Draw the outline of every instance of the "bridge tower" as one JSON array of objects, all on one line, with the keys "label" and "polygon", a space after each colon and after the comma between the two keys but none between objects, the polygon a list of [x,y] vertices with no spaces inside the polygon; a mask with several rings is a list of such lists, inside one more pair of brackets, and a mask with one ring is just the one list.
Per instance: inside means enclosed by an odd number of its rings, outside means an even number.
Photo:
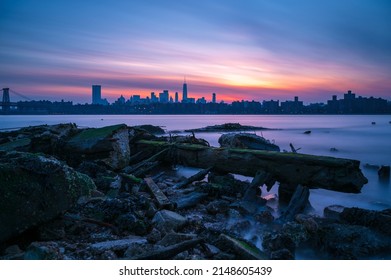
[{"label": "bridge tower", "polygon": [[2,110],[5,111],[9,111],[10,109],[10,105],[11,105],[10,103],[9,88],[4,88],[2,89],[3,91],[2,106]]}]

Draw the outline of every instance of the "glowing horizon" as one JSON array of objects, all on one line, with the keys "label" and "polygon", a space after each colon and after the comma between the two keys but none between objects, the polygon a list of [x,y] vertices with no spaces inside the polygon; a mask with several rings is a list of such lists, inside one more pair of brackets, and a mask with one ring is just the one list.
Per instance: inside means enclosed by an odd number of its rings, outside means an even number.
[{"label": "glowing horizon", "polygon": [[4,16],[0,20],[0,36],[5,39],[0,46],[0,87],[8,87],[36,99],[59,100],[72,100],[78,103],[91,103],[91,84],[102,85],[102,97],[114,102],[121,94],[127,99],[132,95],[149,96],[152,91],[158,93],[166,89],[173,96],[177,90],[181,97],[183,76],[187,77],[189,97],[211,99],[212,92],[216,93],[219,101],[252,100],[291,100],[295,95],[306,102],[324,102],[334,95],[341,95],[349,89],[361,96],[391,98],[391,35],[386,26],[391,26],[391,4],[387,2],[356,0],[319,2],[299,0],[294,3],[285,0],[275,1],[247,1],[243,4],[228,0],[186,2],[149,0],[141,3],[133,1],[117,1],[113,4],[106,1],[42,1],[35,3],[25,0],[17,1],[5,0],[0,3]]}]

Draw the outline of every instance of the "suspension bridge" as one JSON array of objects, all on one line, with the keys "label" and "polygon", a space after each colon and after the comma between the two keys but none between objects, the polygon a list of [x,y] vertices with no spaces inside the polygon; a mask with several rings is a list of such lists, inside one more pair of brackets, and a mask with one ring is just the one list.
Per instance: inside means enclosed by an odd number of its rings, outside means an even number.
[{"label": "suspension bridge", "polygon": [[13,95],[15,95],[27,101],[32,101],[32,99],[23,94],[20,93],[10,89],[11,88],[3,88],[2,100],[0,102],[1,111],[4,113],[7,113],[13,111],[11,110],[16,110],[22,105],[18,102],[11,102],[10,93]]}]

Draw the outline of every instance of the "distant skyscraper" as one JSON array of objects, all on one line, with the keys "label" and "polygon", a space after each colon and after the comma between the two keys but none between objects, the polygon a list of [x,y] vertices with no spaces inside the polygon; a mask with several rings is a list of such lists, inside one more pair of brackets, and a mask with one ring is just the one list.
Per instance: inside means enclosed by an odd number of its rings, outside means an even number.
[{"label": "distant skyscraper", "polygon": [[212,103],[216,103],[216,93],[212,93]]},{"label": "distant skyscraper", "polygon": [[184,80],[183,89],[183,93],[182,102],[185,103],[188,101],[188,93],[186,79]]},{"label": "distant skyscraper", "polygon": [[132,103],[135,104],[139,104],[141,101],[141,96],[139,95],[133,95],[132,98]]},{"label": "distant skyscraper", "polygon": [[179,101],[178,92],[175,92],[175,103],[178,103]]},{"label": "distant skyscraper", "polygon": [[125,104],[125,99],[122,94],[117,100],[118,104]]},{"label": "distant skyscraper", "polygon": [[159,102],[162,103],[168,103],[169,101],[169,94],[168,90],[164,90],[163,92],[159,93]]},{"label": "distant skyscraper", "polygon": [[196,102],[198,104],[206,104],[206,100],[205,97],[200,97],[202,98],[198,98]]},{"label": "distant skyscraper", "polygon": [[101,85],[92,85],[92,104],[100,104],[102,103],[101,94]]},{"label": "distant skyscraper", "polygon": [[351,92],[353,91],[349,90],[347,91],[349,92],[344,94],[344,99],[347,100],[354,100],[355,98],[355,94]]},{"label": "distant skyscraper", "polygon": [[194,104],[195,102],[195,98],[187,98],[186,102],[189,103],[190,103]]},{"label": "distant skyscraper", "polygon": [[157,103],[159,101],[157,95],[156,97],[155,92],[151,92],[151,96],[150,99],[151,103]]}]

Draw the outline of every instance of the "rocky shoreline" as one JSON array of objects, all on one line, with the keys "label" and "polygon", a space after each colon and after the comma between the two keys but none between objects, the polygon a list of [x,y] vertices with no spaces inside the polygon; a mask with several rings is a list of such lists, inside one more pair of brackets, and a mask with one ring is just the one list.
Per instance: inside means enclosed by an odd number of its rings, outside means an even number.
[{"label": "rocky shoreline", "polygon": [[200,128],[192,129],[185,130],[185,132],[236,132],[246,131],[267,130],[276,130],[276,129],[254,126],[242,125],[238,123],[225,123],[225,124],[209,126],[204,127]]},{"label": "rocky shoreline", "polygon": [[[333,205],[326,208],[323,217],[311,215],[307,189],[322,183],[324,188],[335,188],[340,191],[358,192],[366,182],[355,161],[281,153],[274,144],[246,133],[224,135],[221,148],[211,148],[207,142],[192,135],[186,136],[159,136],[165,131],[153,126],[128,127],[124,124],[100,128],[81,129],[73,124],[61,124],[50,126],[25,127],[19,130],[0,133],[0,259],[7,259],[243,259],[295,259],[300,248],[310,248],[318,259],[370,259],[391,257],[391,210],[375,211]],[[255,160],[264,161],[266,165],[259,165],[252,182],[242,181],[226,170],[237,161],[242,165],[249,161],[252,166]],[[207,167],[195,166],[211,154],[227,158],[227,168],[215,163]],[[178,165],[198,167],[200,171],[188,178],[179,176],[175,170]],[[265,185],[270,189],[276,181],[280,183],[279,195],[262,197],[259,187]],[[304,163],[306,171],[289,171],[293,166],[297,167]],[[272,169],[265,168],[271,161],[277,162]],[[282,165],[287,176],[276,171]],[[321,176],[326,172],[329,182]],[[351,180],[348,173],[355,174]]]}]

